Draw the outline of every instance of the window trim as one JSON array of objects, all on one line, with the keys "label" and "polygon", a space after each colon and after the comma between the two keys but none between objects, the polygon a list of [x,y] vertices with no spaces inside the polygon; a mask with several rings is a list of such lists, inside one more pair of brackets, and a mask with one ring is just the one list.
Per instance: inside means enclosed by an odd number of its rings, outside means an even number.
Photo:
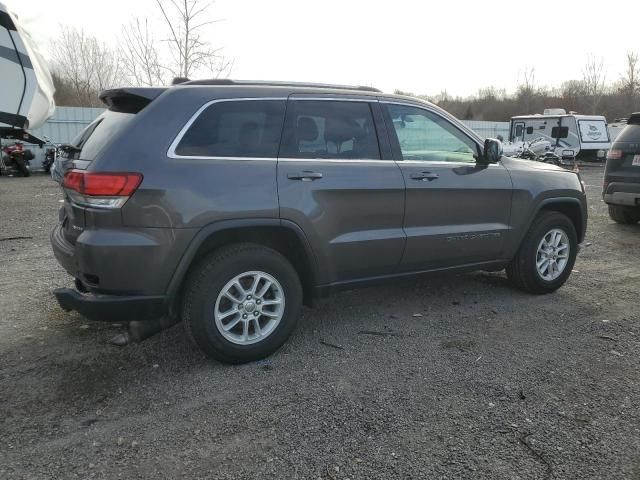
[{"label": "window trim", "polygon": [[[481,156],[483,148],[476,133],[469,129],[463,124],[459,125],[460,122],[454,117],[448,118],[436,110],[422,105],[406,102],[401,102],[380,100],[380,103],[398,105],[416,108],[430,113],[437,116],[450,124],[462,134],[468,137],[476,146],[477,156]],[[407,163],[418,163],[456,165],[469,165],[478,163],[478,158],[474,157],[476,162],[446,162],[439,160],[406,160],[402,158],[395,159],[398,164]],[[395,135],[397,140],[397,134],[392,124],[391,127],[387,126],[387,130],[389,130],[389,135]],[[402,151],[396,152],[402,157]],[[385,115],[385,121],[388,121],[386,112]],[[392,150],[396,148],[392,144]]]},{"label": "window trim", "polygon": [[276,157],[245,157],[223,156],[204,156],[182,155],[178,155],[175,151],[184,136],[191,126],[206,109],[213,104],[225,102],[248,101],[284,101],[286,105],[287,97],[239,97],[237,98],[227,98],[211,100],[200,107],[189,119],[179,132],[169,147],[167,153],[167,157],[172,159],[201,160],[262,160],[273,161]]}]

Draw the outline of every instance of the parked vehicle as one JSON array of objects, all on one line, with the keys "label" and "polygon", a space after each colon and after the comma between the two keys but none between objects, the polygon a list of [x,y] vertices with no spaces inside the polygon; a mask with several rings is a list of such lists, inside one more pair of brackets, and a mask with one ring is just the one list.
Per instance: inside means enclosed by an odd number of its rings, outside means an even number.
[{"label": "parked vehicle", "polygon": [[603,199],[607,203],[610,217],[615,221],[622,224],[634,224],[640,221],[640,112],[631,115],[625,127],[617,137],[607,156],[603,188]]},{"label": "parked vehicle", "polygon": [[530,142],[539,138],[549,141],[555,155],[561,158],[570,156],[583,161],[605,161],[606,153],[610,146],[610,140],[606,118],[602,116],[592,115],[579,115],[574,112],[567,114],[564,109],[546,109],[543,114],[516,116],[511,118],[509,140],[515,147],[505,146],[505,152],[508,156],[513,148],[517,149],[522,143]]},{"label": "parked vehicle", "polygon": [[24,149],[24,144],[20,142],[16,142],[11,145],[4,146],[2,149],[2,161],[0,167],[0,174],[9,175],[15,175],[17,174],[26,177],[31,175],[30,159],[31,160],[35,157],[32,151],[28,149]]},{"label": "parked vehicle", "polygon": [[550,142],[542,137],[539,137],[530,142],[522,142],[519,148],[515,152],[511,152],[508,156],[547,163],[555,165],[572,170],[578,168],[575,159],[575,155],[573,150],[563,150],[559,156],[556,152],[557,150],[552,146]]},{"label": "parked vehicle", "polygon": [[302,306],[337,290],[431,273],[505,269],[515,286],[536,294],[553,292],[567,281],[587,227],[586,193],[577,174],[552,165],[502,157],[500,141],[481,138],[445,111],[420,99],[385,94],[373,88],[302,84],[207,80],[188,82],[168,88],[126,88],[104,91],[100,97],[109,108],[74,141],[63,185],[65,202],[50,240],[59,263],[75,278],[78,289],[56,289],[55,294],[63,309],[78,311],[89,319],[128,322],[131,336],[141,338],[182,317],[189,336],[209,355],[225,362],[238,363],[263,358],[279,348],[294,329]]},{"label": "parked vehicle", "polygon": [[27,130],[39,127],[53,114],[55,108],[54,97],[55,88],[47,64],[29,34],[14,14],[0,1],[0,69],[2,73],[0,93],[0,138],[14,139],[42,145],[43,141],[30,134]]},{"label": "parked vehicle", "polygon": [[67,155],[68,150],[74,150],[74,147],[66,144],[56,144],[52,143],[53,146],[49,148],[45,151],[45,157],[42,163],[44,171],[50,174],[53,180],[62,185],[65,166],[68,160]]},{"label": "parked vehicle", "polygon": [[46,173],[50,173],[50,171],[54,163],[57,156],[57,149],[54,145],[54,147],[50,147],[45,150],[45,155],[42,164],[43,169]]}]

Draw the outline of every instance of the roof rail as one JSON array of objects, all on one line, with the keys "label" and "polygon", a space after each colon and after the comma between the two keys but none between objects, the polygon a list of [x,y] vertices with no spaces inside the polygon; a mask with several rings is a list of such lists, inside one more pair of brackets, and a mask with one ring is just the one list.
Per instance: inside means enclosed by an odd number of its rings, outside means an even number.
[{"label": "roof rail", "polygon": [[373,87],[365,86],[355,86],[331,84],[300,82],[278,81],[265,81],[243,80],[221,79],[204,79],[202,80],[192,80],[179,83],[179,85],[226,85],[249,86],[270,86],[293,87],[300,87],[321,88],[332,89],[355,90],[381,93],[381,90]]}]

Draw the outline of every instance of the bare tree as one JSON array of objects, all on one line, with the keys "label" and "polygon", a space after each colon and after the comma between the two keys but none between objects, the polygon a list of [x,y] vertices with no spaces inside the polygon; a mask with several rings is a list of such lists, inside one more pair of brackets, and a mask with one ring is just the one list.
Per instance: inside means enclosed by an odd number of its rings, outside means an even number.
[{"label": "bare tree", "polygon": [[590,55],[583,70],[583,84],[586,94],[591,100],[591,113],[593,114],[597,113],[600,101],[605,91],[606,72],[604,68],[604,60]]},{"label": "bare tree", "polygon": [[534,106],[534,100],[538,92],[537,92],[535,76],[535,68],[531,67],[529,68],[525,68],[519,81],[516,92],[516,97],[524,109],[519,113],[532,113]]},{"label": "bare tree", "polygon": [[517,87],[517,95],[524,97],[531,97],[535,95],[536,91],[535,72],[535,68],[531,67],[524,70],[521,78]]},{"label": "bare tree", "polygon": [[168,68],[174,77],[182,77],[189,78],[197,72],[202,72],[215,77],[227,75],[232,67],[232,61],[223,56],[221,48],[213,48],[211,44],[203,35],[203,28],[219,21],[211,19],[206,15],[214,2],[210,0],[156,0],[169,31],[169,35],[166,41],[174,64]]},{"label": "bare tree", "polygon": [[639,63],[640,59],[636,52],[627,52],[626,57],[626,69],[621,79],[620,86],[620,93],[626,97],[627,97],[629,104],[628,106],[630,110],[635,111],[638,105],[638,98],[640,95],[640,67]]},{"label": "bare tree", "polygon": [[87,34],[81,29],[64,27],[59,38],[54,43],[53,56],[54,60],[53,69],[58,78],[68,86],[75,106],[102,106],[98,96],[99,92],[105,89],[111,88],[119,82],[120,76],[118,57],[114,51],[94,37]]},{"label": "bare tree", "polygon": [[640,77],[639,58],[637,52],[627,52],[626,57],[627,62],[625,71],[622,77],[622,85],[624,90],[628,93],[635,93],[640,87]]},{"label": "bare tree", "polygon": [[150,31],[147,19],[136,18],[122,29],[123,36],[120,49],[123,69],[123,74],[127,77],[128,82],[136,86],[147,86],[162,85],[166,83],[167,72],[162,63],[158,49],[159,44]]}]

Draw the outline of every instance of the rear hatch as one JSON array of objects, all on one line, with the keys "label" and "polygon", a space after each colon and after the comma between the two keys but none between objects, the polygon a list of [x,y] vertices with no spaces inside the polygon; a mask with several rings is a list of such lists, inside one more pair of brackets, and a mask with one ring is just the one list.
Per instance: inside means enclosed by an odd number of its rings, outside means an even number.
[{"label": "rear hatch", "polygon": [[[57,166],[63,176],[74,171],[85,171],[110,142],[117,141],[118,135],[126,129],[136,114],[166,89],[162,88],[133,88],[110,90],[102,93],[100,98],[109,108],[84,129],[70,144],[62,146],[63,153]],[[107,224],[113,225],[115,221],[119,223],[120,215],[119,211],[109,211],[88,207],[73,200],[74,192],[67,188],[63,188],[64,204],[59,213],[64,239],[71,244],[75,245],[77,238],[89,224],[95,224],[96,216],[102,217]]]},{"label": "rear hatch", "polygon": [[615,182],[630,183],[640,183],[640,113],[635,113],[630,118],[627,125],[617,137],[608,153],[605,174],[605,181],[607,184]]}]

